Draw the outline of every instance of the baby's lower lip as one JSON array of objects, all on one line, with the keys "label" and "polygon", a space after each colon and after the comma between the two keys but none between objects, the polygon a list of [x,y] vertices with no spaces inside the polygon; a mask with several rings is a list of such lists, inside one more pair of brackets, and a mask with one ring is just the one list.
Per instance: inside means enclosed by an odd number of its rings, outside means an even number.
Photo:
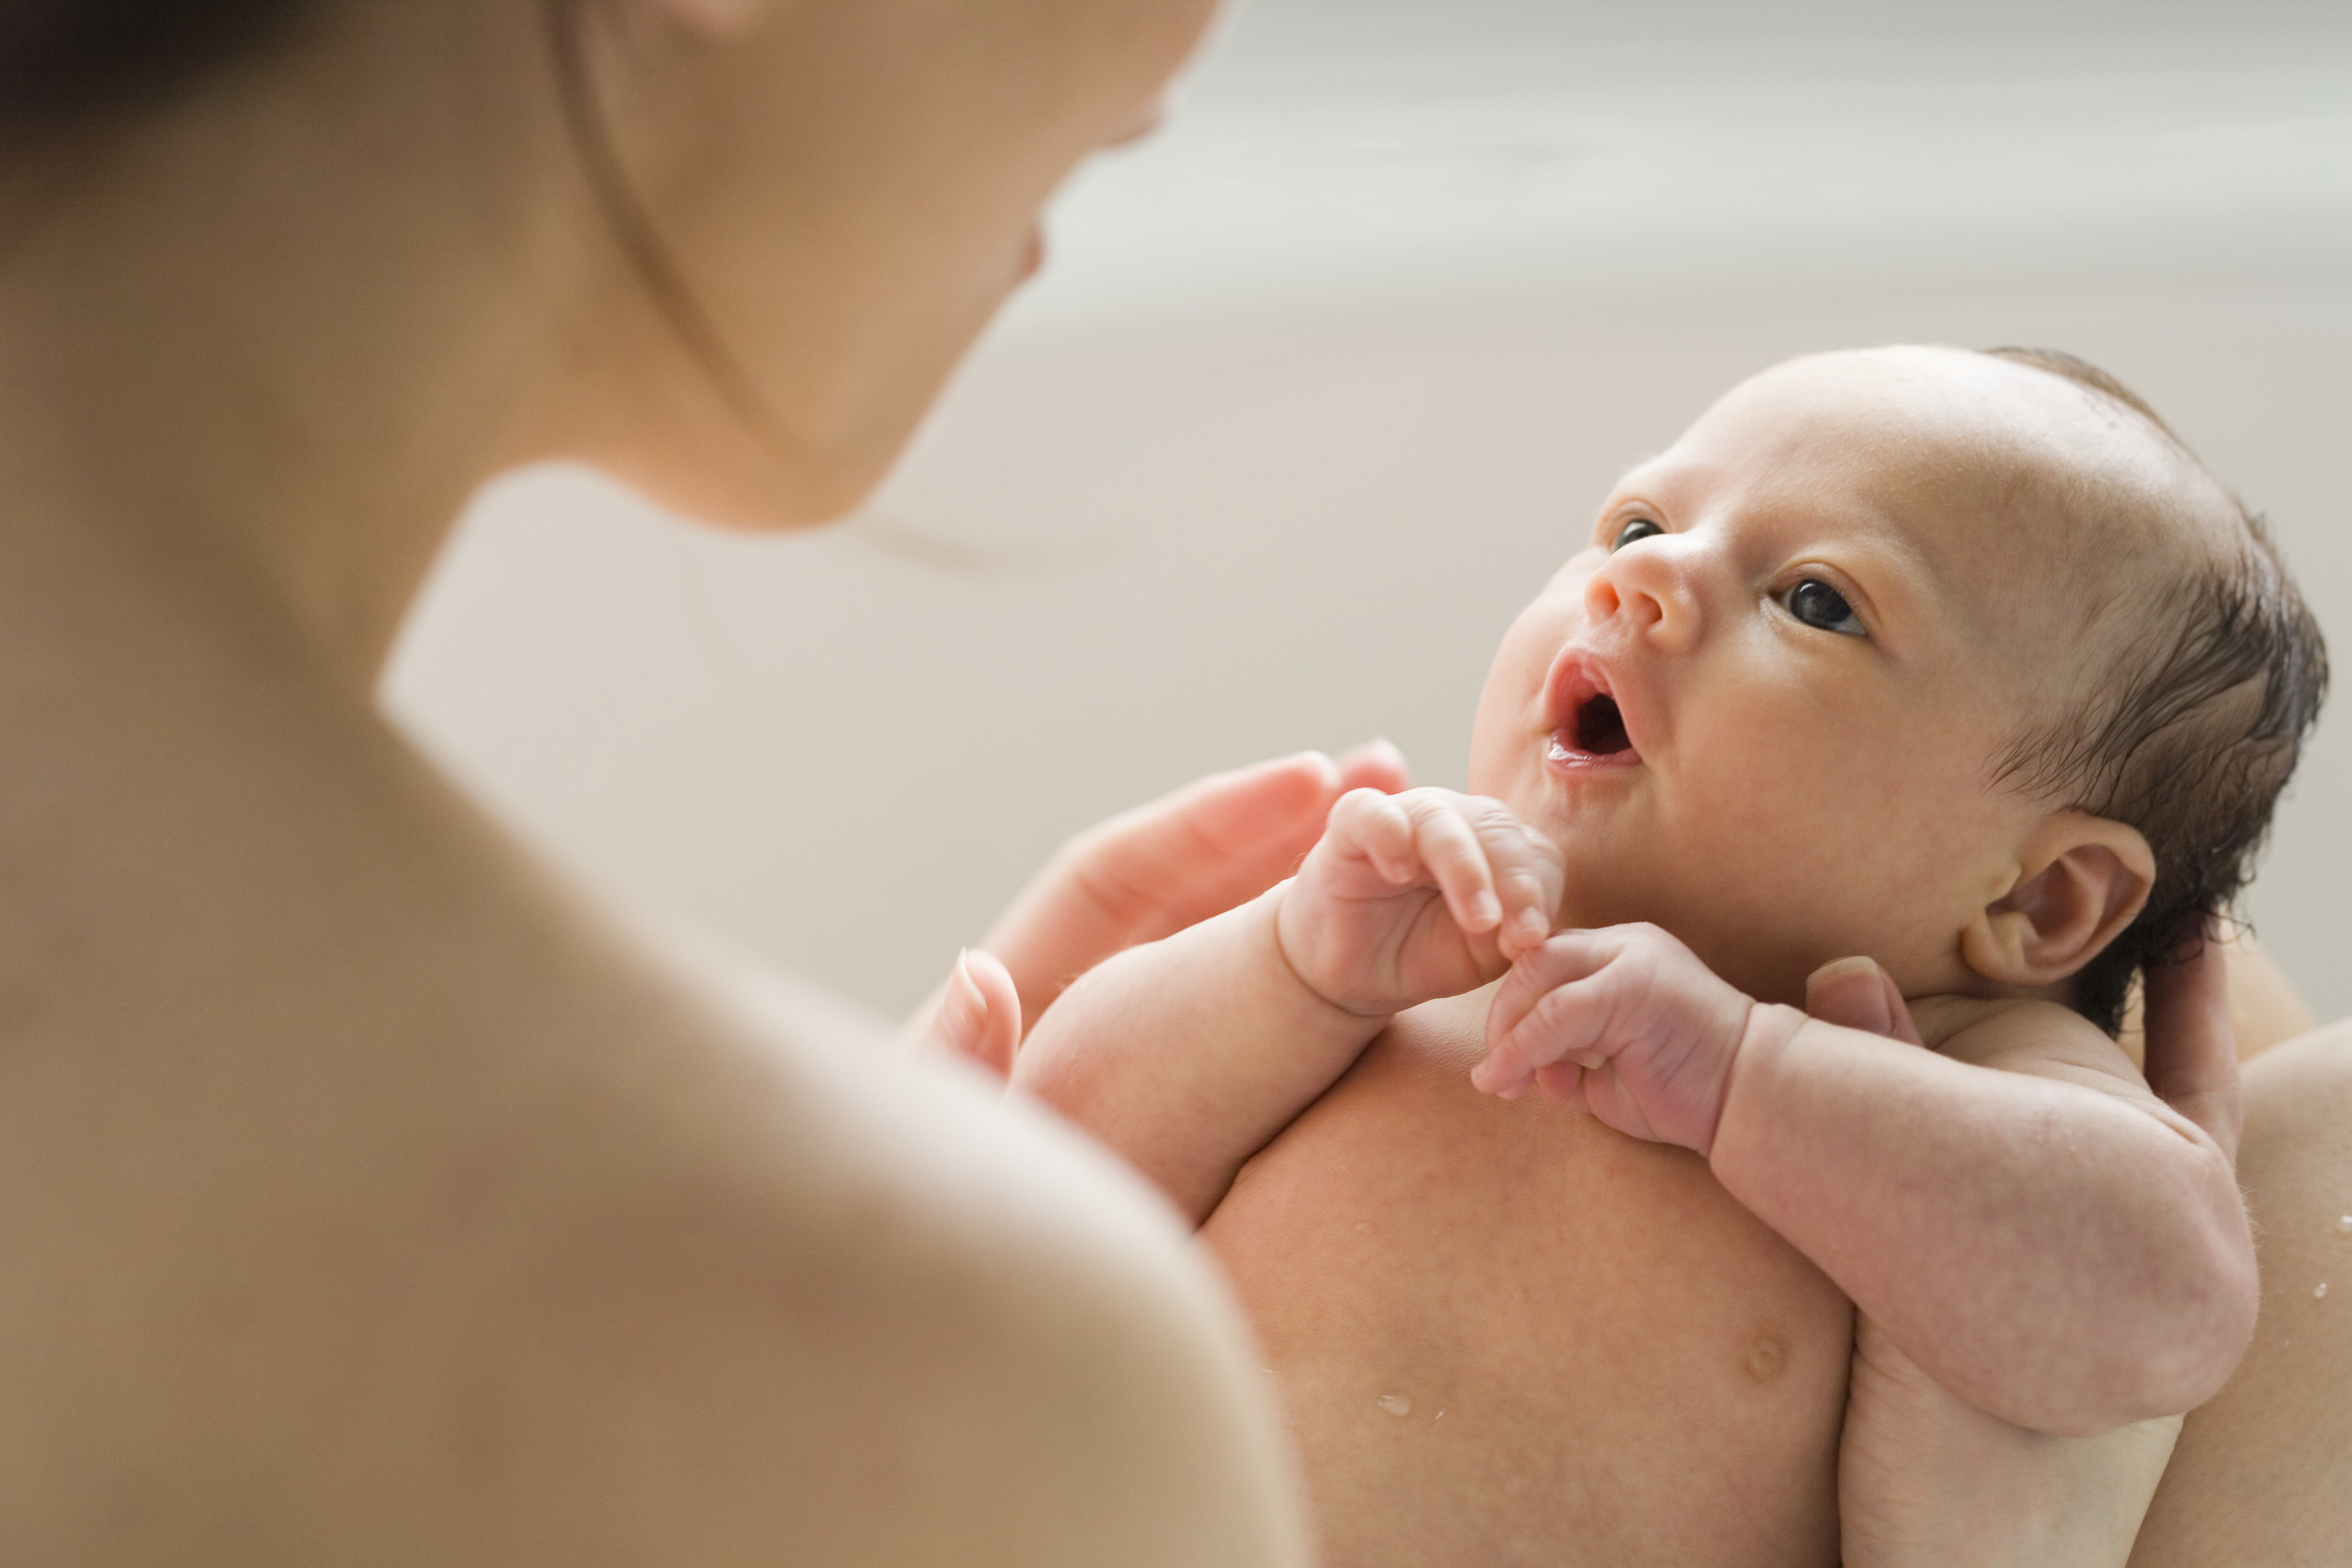
[{"label": "baby's lower lip", "polygon": [[1629,744],[1620,750],[1605,752],[1588,752],[1576,746],[1572,733],[1564,729],[1552,733],[1544,754],[1547,764],[1555,769],[1579,771],[1639,766],[1643,763],[1640,754]]}]

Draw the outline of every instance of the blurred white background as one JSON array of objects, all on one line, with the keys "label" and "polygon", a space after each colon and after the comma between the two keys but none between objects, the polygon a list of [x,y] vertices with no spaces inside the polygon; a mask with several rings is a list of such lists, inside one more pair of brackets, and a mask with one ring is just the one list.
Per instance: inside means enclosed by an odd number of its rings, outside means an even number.
[{"label": "blurred white background", "polygon": [[[389,676],[388,700],[425,743],[516,825],[593,881],[705,922],[884,1010],[906,1008],[1066,833],[1210,769],[1386,733],[1429,783],[1460,784],[1472,703],[1499,631],[1581,534],[1602,491],[1736,380],[1791,353],[1898,340],[2060,345],[2100,363],[2143,394],[2273,523],[2352,681],[2352,5],[2278,0],[1869,3],[1849,0],[1255,0],[1198,66],[1160,137],[1088,168],[1055,210],[1050,268],[982,345],[869,518],[823,533],[761,541],[685,529],[579,474],[523,475],[485,497],[444,560]],[[2306,762],[2249,906],[2263,935],[2325,1017],[2352,1013],[2352,721],[2344,694]]]}]

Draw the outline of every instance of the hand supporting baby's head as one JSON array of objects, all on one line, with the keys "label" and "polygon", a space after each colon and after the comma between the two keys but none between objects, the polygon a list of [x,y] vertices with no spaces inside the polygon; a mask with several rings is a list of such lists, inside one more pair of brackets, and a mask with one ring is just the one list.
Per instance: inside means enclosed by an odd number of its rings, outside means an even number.
[{"label": "hand supporting baby's head", "polygon": [[1673,931],[1745,992],[1793,1002],[1819,963],[1860,952],[1881,959],[1908,991],[2057,995],[2110,1026],[2130,975],[2186,923],[2234,895],[2319,700],[2326,668],[2317,631],[2255,521],[2129,394],[2064,355],[1902,348],[1811,357],[1773,368],[1731,392],[1667,452],[1631,471],[1604,506],[1591,538],[1507,633],[1480,705],[1471,780],[1560,841],[1570,867],[1565,921],[1583,927],[1650,920]]}]

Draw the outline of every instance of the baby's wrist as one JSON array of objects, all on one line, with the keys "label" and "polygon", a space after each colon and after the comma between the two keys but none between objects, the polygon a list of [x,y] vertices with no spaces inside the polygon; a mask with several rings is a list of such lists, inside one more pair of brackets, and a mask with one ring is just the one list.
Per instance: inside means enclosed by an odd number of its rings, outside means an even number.
[{"label": "baby's wrist", "polygon": [[1719,1108],[1708,1147],[1701,1152],[1712,1159],[1715,1151],[1742,1118],[1744,1107],[1757,1098],[1754,1091],[1763,1081],[1776,1076],[1790,1048],[1810,1019],[1802,1010],[1783,1005],[1751,1001],[1731,1054]]},{"label": "baby's wrist", "polygon": [[1374,1033],[1394,1016],[1392,1012],[1367,1013],[1352,1008],[1329,995],[1309,979],[1306,969],[1294,957],[1284,933],[1284,914],[1297,880],[1294,877],[1276,885],[1256,901],[1266,912],[1265,929],[1275,965],[1286,979],[1298,1000],[1331,1017],[1334,1021],[1344,1020],[1355,1026],[1369,1026]]}]

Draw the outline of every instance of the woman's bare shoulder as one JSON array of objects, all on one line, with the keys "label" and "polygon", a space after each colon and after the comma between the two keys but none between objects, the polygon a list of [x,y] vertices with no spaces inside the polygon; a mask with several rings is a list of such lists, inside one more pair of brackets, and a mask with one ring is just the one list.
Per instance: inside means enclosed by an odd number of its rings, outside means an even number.
[{"label": "woman's bare shoulder", "polygon": [[893,1060],[841,1010],[792,995],[762,1007],[626,940],[482,899],[497,921],[431,905],[415,952],[381,941],[318,973],[365,984],[226,988],[139,1048],[18,1053],[0,1106],[0,1197],[15,1247],[0,1314],[0,1448],[16,1458],[0,1552],[6,1561],[824,1562],[893,1563],[1287,1563],[1279,1446],[1233,1314],[1171,1215],[1078,1138],[947,1071]]},{"label": "woman's bare shoulder", "polygon": [[2352,1498],[2341,1482],[2352,1470],[2352,1412],[2342,1394],[2352,1384],[2352,1020],[2276,1047],[2245,1066],[2246,1128],[2239,1167],[2257,1226],[2263,1281],[2262,1313],[2253,1347],[2223,1393],[2190,1415],[2132,1558],[2137,1568],[2336,1562],[2352,1532]]},{"label": "woman's bare shoulder", "polygon": [[512,1420],[571,1453],[580,1510],[604,1517],[581,1542],[654,1531],[673,1561],[765,1561],[781,1547],[810,1559],[905,1563],[1282,1563],[1292,1541],[1281,1452],[1235,1317],[1174,1219],[1140,1183],[1044,1114],[1007,1101],[971,1074],[896,1058],[839,1009],[793,987],[750,988],[704,968],[691,986],[711,1007],[684,1084],[674,1083],[625,1190],[601,1192],[562,1224],[513,1331],[534,1374],[513,1384]]}]

